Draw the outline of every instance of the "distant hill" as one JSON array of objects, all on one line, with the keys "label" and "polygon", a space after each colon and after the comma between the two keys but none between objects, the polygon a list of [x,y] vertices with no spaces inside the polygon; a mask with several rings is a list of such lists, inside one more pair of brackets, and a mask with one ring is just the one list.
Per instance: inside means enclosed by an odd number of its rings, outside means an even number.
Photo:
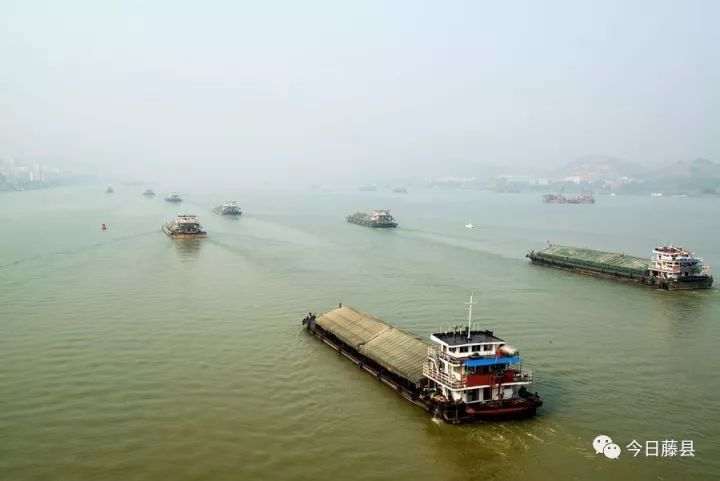
[{"label": "distant hill", "polygon": [[671,193],[706,194],[720,194],[720,163],[701,158],[689,161],[680,161],[647,174],[645,184],[655,191]]},{"label": "distant hill", "polygon": [[693,178],[700,179],[705,178],[720,179],[720,163],[714,162],[710,160],[702,158],[698,158],[690,161],[680,161],[652,172],[647,176],[648,180],[663,180],[673,178],[679,178],[688,179]]},{"label": "distant hill", "polygon": [[614,181],[626,177],[638,177],[647,172],[647,168],[633,162],[617,158],[595,155],[590,155],[575,160],[556,170],[551,173],[551,177],[555,179],[578,178],[583,182]]}]

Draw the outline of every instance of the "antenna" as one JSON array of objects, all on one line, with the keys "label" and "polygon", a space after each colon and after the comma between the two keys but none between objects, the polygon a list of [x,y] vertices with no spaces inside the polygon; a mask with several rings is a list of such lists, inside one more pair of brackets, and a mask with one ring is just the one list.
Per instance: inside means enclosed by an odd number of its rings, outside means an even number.
[{"label": "antenna", "polygon": [[473,300],[474,293],[472,293],[468,302],[464,303],[468,306],[468,328],[467,337],[469,340],[471,331],[472,323],[472,308],[473,304],[476,304],[477,302]]}]

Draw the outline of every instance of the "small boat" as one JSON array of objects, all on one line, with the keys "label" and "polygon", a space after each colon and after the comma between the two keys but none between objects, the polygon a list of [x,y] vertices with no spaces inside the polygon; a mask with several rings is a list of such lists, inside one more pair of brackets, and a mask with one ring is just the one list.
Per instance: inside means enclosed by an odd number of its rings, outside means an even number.
[{"label": "small boat", "polygon": [[242,210],[240,209],[235,201],[227,201],[222,204],[214,208],[213,211],[222,215],[238,216],[242,215]]},{"label": "small boat", "polygon": [[107,231],[107,226],[104,222],[102,225],[101,223],[101,230],[105,231],[106,229]]},{"label": "small boat", "polygon": [[202,228],[195,215],[178,215],[176,219],[163,224],[162,229],[168,236],[174,239],[185,239],[206,237],[207,233]]},{"label": "small boat", "polygon": [[152,197],[156,195],[154,191],[151,189],[146,189],[143,193],[144,196],[148,197]]},{"label": "small boat", "polygon": [[469,229],[473,229],[475,226],[471,223],[470,222],[464,226]]},{"label": "small boat", "polygon": [[108,186],[105,191],[107,193],[114,193],[114,190],[112,186]]},{"label": "small boat", "polygon": [[182,202],[182,199],[178,193],[172,192],[170,194],[169,192],[165,198],[165,201],[170,202],[175,202],[177,203]]},{"label": "small boat", "polygon": [[406,188],[404,187],[395,187],[397,188],[393,188],[392,191],[393,193],[402,194],[407,194],[408,192]]},{"label": "small boat", "polygon": [[653,197],[662,197],[663,195],[663,193],[661,192],[654,192],[650,194],[652,198]]}]

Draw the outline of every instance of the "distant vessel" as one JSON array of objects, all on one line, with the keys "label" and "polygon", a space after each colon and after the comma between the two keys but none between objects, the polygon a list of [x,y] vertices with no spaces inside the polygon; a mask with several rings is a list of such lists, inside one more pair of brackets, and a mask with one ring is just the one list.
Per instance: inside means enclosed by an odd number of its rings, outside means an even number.
[{"label": "distant vessel", "polygon": [[165,201],[170,202],[182,202],[182,199],[179,194],[172,192],[165,197]]},{"label": "distant vessel", "polygon": [[471,223],[470,222],[464,226],[469,229],[473,229],[475,226]]},{"label": "distant vessel", "polygon": [[654,192],[650,194],[652,198],[653,197],[662,197],[663,195],[663,193],[661,192]]},{"label": "distant vessel", "polygon": [[397,188],[393,188],[392,191],[394,193],[402,194],[406,194],[408,192],[406,188],[404,187],[395,187]]},{"label": "distant vessel", "polygon": [[214,208],[213,211],[222,215],[238,216],[242,215],[242,212],[235,201],[227,201]]},{"label": "distant vessel", "polygon": [[583,274],[653,286],[669,290],[711,288],[713,281],[709,267],[704,265],[702,259],[697,257],[691,252],[676,246],[663,246],[654,248],[651,259],[628,256],[623,253],[615,253],[565,246],[551,245],[540,251],[532,251],[526,255],[533,263],[578,272]]},{"label": "distant vessel", "polygon": [[434,332],[430,337],[430,343],[380,320],[344,305],[320,316],[309,314],[302,322],[307,331],[386,385],[405,399],[450,424],[531,417],[542,404],[541,396],[530,391],[533,381],[533,373],[524,369],[518,351],[488,330],[472,329],[472,297],[466,326],[456,326]]},{"label": "distant vessel", "polygon": [[105,191],[107,193],[114,193],[114,190],[112,186],[108,186]]},{"label": "distant vessel", "polygon": [[205,237],[207,234],[199,223],[195,215],[178,215],[175,220],[164,223],[161,229],[170,237],[176,239],[196,238]]},{"label": "distant vessel", "polygon": [[595,199],[591,193],[585,194],[581,194],[574,196],[570,197],[566,197],[562,192],[557,194],[543,194],[543,202],[547,203],[556,204],[595,204]]},{"label": "distant vessel", "polygon": [[107,226],[104,222],[102,225],[101,223],[101,230],[105,231],[106,229],[107,231]]},{"label": "distant vessel", "polygon": [[374,210],[372,214],[358,212],[347,217],[346,219],[348,222],[374,228],[395,228],[398,224],[390,213],[390,209],[382,209],[378,210]]},{"label": "distant vessel", "polygon": [[373,192],[377,190],[377,188],[376,186],[371,184],[367,184],[367,185],[360,186],[359,189],[361,191],[373,191]]},{"label": "distant vessel", "polygon": [[146,189],[143,193],[144,196],[151,197],[156,195],[154,191],[151,189]]}]

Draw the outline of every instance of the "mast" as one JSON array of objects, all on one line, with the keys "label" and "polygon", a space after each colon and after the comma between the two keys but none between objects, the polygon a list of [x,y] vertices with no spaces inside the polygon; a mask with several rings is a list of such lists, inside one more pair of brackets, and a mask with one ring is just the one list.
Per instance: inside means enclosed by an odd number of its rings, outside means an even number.
[{"label": "mast", "polygon": [[473,301],[473,299],[474,293],[472,293],[468,302],[464,303],[468,306],[468,325],[467,338],[470,339],[471,337],[472,315],[472,308],[473,304],[478,303]]}]

